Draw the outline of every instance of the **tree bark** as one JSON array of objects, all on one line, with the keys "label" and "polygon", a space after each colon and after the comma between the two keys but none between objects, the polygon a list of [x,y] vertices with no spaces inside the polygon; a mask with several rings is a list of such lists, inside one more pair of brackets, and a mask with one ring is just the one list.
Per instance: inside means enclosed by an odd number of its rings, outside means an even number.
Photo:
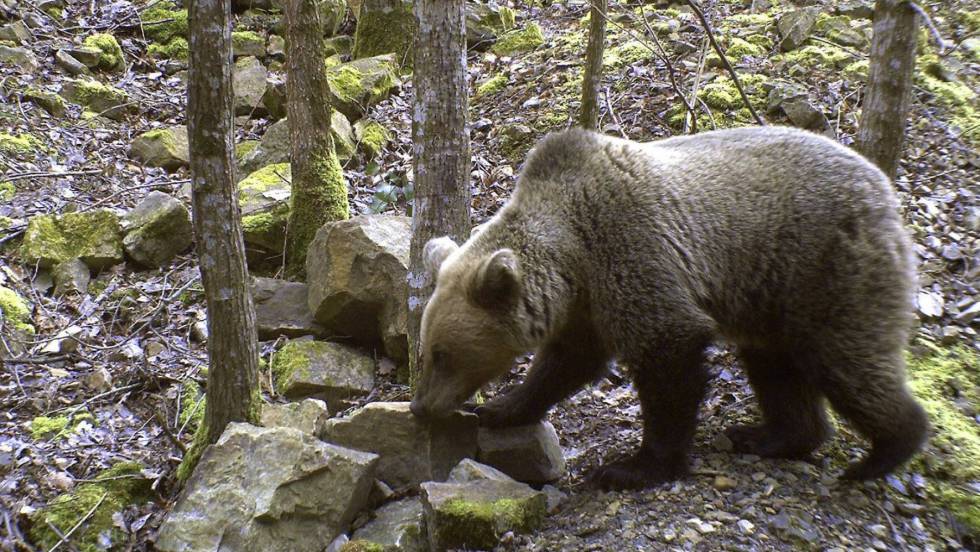
[{"label": "tree bark", "polygon": [[605,40],[607,5],[607,0],[591,0],[589,35],[583,79],[581,106],[579,125],[587,130],[596,130],[598,126],[599,100],[598,101],[602,72],[602,62]]},{"label": "tree bark", "polygon": [[319,228],[326,222],[346,219],[349,215],[347,187],[342,168],[336,155],[330,129],[331,110],[328,100],[322,23],[316,0],[288,0],[283,3],[287,40],[287,114],[289,123],[291,168],[292,174],[290,213],[287,228],[286,261],[291,275],[303,274],[307,248]]},{"label": "tree bark", "polygon": [[862,113],[857,140],[857,149],[873,162],[890,178],[895,178],[901,156],[910,105],[913,73],[915,62],[918,19],[914,9],[904,0],[876,0],[870,60],[868,83],[862,106]]},{"label": "tree bark", "polygon": [[415,190],[408,281],[408,322],[410,377],[413,387],[421,369],[420,330],[421,315],[434,287],[434,280],[425,272],[422,255],[425,245],[431,238],[449,235],[459,243],[468,237],[470,221],[470,157],[467,118],[465,0],[416,0],[414,9],[418,27],[415,49],[413,139],[414,175]]},{"label": "tree bark", "polygon": [[194,223],[200,268],[207,303],[208,345],[209,366],[205,420],[207,442],[215,442],[229,422],[239,421],[257,422],[261,403],[258,385],[258,354],[254,307],[249,289],[234,168],[233,107],[231,34],[232,24],[230,0],[191,0],[189,4],[190,50],[188,89],[188,123]]}]

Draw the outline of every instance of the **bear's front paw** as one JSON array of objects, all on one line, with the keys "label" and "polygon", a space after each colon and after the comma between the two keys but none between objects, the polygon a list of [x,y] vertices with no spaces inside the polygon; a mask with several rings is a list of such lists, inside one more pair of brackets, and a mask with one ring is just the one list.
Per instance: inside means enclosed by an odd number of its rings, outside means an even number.
[{"label": "bear's front paw", "polygon": [[670,459],[660,458],[648,453],[640,453],[630,458],[614,462],[599,469],[593,479],[602,490],[635,490],[653,487],[680,479],[688,474],[687,464],[685,458],[676,458]]}]

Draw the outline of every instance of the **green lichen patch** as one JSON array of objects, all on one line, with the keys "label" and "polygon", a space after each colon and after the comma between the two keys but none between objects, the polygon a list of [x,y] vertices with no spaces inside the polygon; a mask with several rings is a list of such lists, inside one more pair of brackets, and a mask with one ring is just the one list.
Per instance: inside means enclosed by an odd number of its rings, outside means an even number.
[{"label": "green lichen patch", "polygon": [[39,440],[51,439],[55,440],[63,438],[82,427],[82,423],[94,424],[95,420],[94,416],[86,411],[81,411],[70,416],[66,415],[53,417],[43,416],[36,417],[31,421],[30,428],[32,439]]},{"label": "green lichen patch", "polygon": [[295,376],[306,377],[309,373],[312,358],[328,353],[331,347],[327,342],[308,340],[294,340],[288,342],[272,356],[271,369],[273,379],[277,392],[282,393],[290,383]]},{"label": "green lichen patch", "polygon": [[188,38],[188,13],[186,9],[177,9],[171,1],[163,1],[154,5],[141,14],[144,35],[152,41],[166,44],[176,37]]},{"label": "green lichen patch", "polygon": [[521,29],[509,32],[500,37],[496,44],[493,46],[492,51],[498,55],[505,56],[511,56],[515,54],[530,51],[544,44],[544,36],[540,27],[537,23],[531,22]]},{"label": "green lichen patch", "polygon": [[980,536],[980,496],[970,487],[980,480],[980,426],[962,406],[980,404],[980,355],[964,346],[943,349],[921,340],[917,345],[921,350],[908,358],[908,370],[911,389],[927,411],[934,433],[929,450],[913,462],[913,469],[921,469],[930,475],[928,491],[930,498],[950,511],[971,534]]},{"label": "green lichen patch", "polygon": [[354,59],[366,58],[386,54],[393,54],[398,63],[405,66],[411,66],[413,62],[412,51],[417,24],[412,9],[412,3],[399,1],[382,9],[361,10],[354,37],[353,54]]},{"label": "green lichen patch", "polygon": [[340,552],[385,552],[386,548],[382,545],[371,541],[360,539],[356,539],[346,543],[340,548]]},{"label": "green lichen patch", "polygon": [[13,183],[9,181],[0,182],[0,201],[8,201],[13,198],[16,192],[16,189]]},{"label": "green lichen patch", "polygon": [[43,143],[37,138],[31,134],[25,133],[15,135],[6,133],[0,133],[0,154],[6,155],[20,159],[24,159],[30,157],[38,151],[44,149]]},{"label": "green lichen patch", "polygon": [[34,544],[45,550],[51,550],[61,539],[58,533],[64,534],[80,523],[70,539],[74,547],[82,552],[93,552],[106,549],[107,544],[114,549],[121,548],[128,536],[113,522],[113,516],[131,504],[136,504],[149,498],[151,481],[141,475],[142,466],[135,462],[122,462],[99,474],[93,482],[80,485],[74,492],[57,497],[46,506],[31,515],[32,525],[30,536]]},{"label": "green lichen patch", "polygon": [[116,71],[125,69],[125,63],[122,50],[116,38],[110,34],[101,33],[87,36],[82,45],[97,49],[101,52],[98,64],[96,68],[101,70]]},{"label": "green lichen patch", "polygon": [[618,69],[642,61],[651,59],[655,56],[648,46],[638,41],[632,40],[605,50],[603,57],[603,62],[604,66],[614,69]]},{"label": "green lichen patch", "polygon": [[21,250],[23,256],[30,262],[37,262],[44,267],[50,267],[75,258],[81,258],[92,270],[100,270],[123,261],[123,254],[120,221],[115,213],[105,208],[79,213],[69,213],[61,216],[51,215],[39,215],[30,219],[25,233]]},{"label": "green lichen patch", "polygon": [[291,171],[289,162],[269,165],[252,173],[238,184],[239,199],[242,216],[243,235],[247,244],[277,254],[283,250],[289,211],[289,198],[291,194]]},{"label": "green lichen patch", "polygon": [[31,310],[25,299],[15,291],[7,287],[0,286],[0,313],[2,313],[2,321],[4,326],[8,325],[15,330],[32,334],[34,333],[34,328],[31,324]]},{"label": "green lichen patch", "polygon": [[476,92],[476,96],[484,96],[494,94],[506,88],[510,78],[505,74],[498,74],[478,85]]},{"label": "green lichen patch", "polygon": [[150,56],[159,59],[172,59],[182,61],[186,61],[189,57],[189,44],[187,40],[182,37],[176,37],[165,44],[153,43],[148,47],[147,52]]}]

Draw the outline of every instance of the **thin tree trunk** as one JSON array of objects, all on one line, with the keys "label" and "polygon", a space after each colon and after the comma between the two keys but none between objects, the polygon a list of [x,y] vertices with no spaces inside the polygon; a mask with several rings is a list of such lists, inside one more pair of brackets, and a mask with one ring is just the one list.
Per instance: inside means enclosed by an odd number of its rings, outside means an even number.
[{"label": "thin tree trunk", "polygon": [[459,243],[468,236],[470,220],[470,159],[468,130],[466,126],[467,104],[464,0],[415,0],[415,11],[418,27],[415,50],[413,140],[415,198],[414,203],[408,284],[408,324],[410,375],[413,386],[421,370],[420,325],[422,312],[435,284],[424,269],[422,255],[426,243],[432,238],[449,235]]},{"label": "thin tree trunk", "polygon": [[602,62],[605,40],[607,0],[592,0],[590,17],[589,36],[583,80],[581,107],[579,119],[579,125],[585,129],[596,130],[598,126],[599,103],[598,99],[602,73]]},{"label": "thin tree trunk", "polygon": [[900,0],[877,0],[875,10],[868,83],[862,106],[862,113],[857,140],[857,149],[878,166],[890,179],[895,177],[901,156],[910,105],[918,23],[917,14],[907,2]]},{"label": "thin tree trunk", "polygon": [[215,442],[229,422],[239,421],[257,422],[261,403],[258,386],[258,355],[254,308],[249,290],[234,168],[233,107],[231,35],[232,24],[230,0],[190,0],[189,5],[190,27],[190,50],[188,92],[188,123],[194,223],[199,261],[207,305],[209,367],[205,416],[206,442]]},{"label": "thin tree trunk", "polygon": [[345,219],[349,217],[347,187],[342,168],[336,155],[330,129],[330,106],[328,102],[322,23],[316,0],[285,0],[284,6],[287,41],[287,112],[289,124],[291,169],[292,173],[290,212],[287,228],[286,259],[290,274],[297,275],[303,273],[307,248],[319,228],[326,222]]}]

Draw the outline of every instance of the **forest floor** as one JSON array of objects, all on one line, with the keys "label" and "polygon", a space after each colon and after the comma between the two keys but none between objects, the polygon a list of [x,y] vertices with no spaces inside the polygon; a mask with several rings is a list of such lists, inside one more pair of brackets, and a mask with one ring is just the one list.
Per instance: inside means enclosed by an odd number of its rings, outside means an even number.
[{"label": "forest floor", "polygon": [[[0,379],[0,549],[28,549],[30,514],[119,461],[139,460],[152,480],[153,500],[126,509],[114,520],[133,550],[151,547],[155,531],[177,494],[174,471],[191,436],[186,426],[187,380],[205,384],[206,350],[194,328],[206,315],[195,257],[188,252],[163,269],[138,271],[121,264],[94,277],[88,294],[52,298],[50,276],[21,260],[16,245],[30,216],[100,208],[129,209],[153,189],[180,196],[189,174],[145,167],[128,156],[134,136],[160,126],[185,124],[185,89],[171,62],[148,57],[145,43],[130,27],[134,5],[126,0],[108,3],[68,0],[58,18],[34,8],[38,25],[28,47],[41,62],[36,73],[0,63],[0,118],[12,134],[30,133],[38,142],[15,155],[0,150],[0,183],[12,182],[9,193],[0,188],[0,284],[26,297],[35,334],[24,342],[5,334],[5,347],[22,351],[14,361],[6,348]],[[505,539],[504,549],[565,550],[829,550],[953,550],[977,547],[976,535],[951,504],[938,499],[949,457],[980,453],[976,322],[966,314],[978,303],[980,124],[975,94],[980,77],[975,38],[980,19],[974,3],[959,1],[921,3],[954,49],[940,56],[925,31],[906,149],[897,185],[920,260],[920,328],[913,354],[925,354],[932,342],[960,360],[966,380],[942,376],[940,404],[957,404],[955,427],[966,429],[969,444],[951,438],[931,445],[921,460],[880,482],[837,483],[844,464],[862,454],[864,443],[844,425],[812,462],[773,461],[727,452],[721,429],[757,416],[752,392],[731,351],[721,343],[708,354],[714,382],[704,406],[692,456],[694,476],[671,485],[639,492],[599,492],[588,482],[589,475],[604,463],[629,453],[640,441],[639,408],[628,381],[618,370],[557,407],[551,415],[568,461],[568,475],[557,486],[569,496],[538,533]],[[481,51],[470,54],[474,223],[488,219],[509,197],[527,149],[547,132],[567,127],[574,120],[580,88],[587,4],[574,1],[516,6],[518,26],[535,22],[543,28],[543,45],[508,58]],[[697,117],[701,129],[751,123],[723,70],[713,66],[704,33],[687,8],[612,3],[600,120],[601,131],[642,141],[684,133],[684,111],[649,34],[657,32],[672,61],[678,88],[688,95],[696,85],[712,114]],[[843,47],[822,38],[802,57],[780,55],[768,2],[706,1],[704,12],[731,54],[735,36],[761,49],[732,60],[756,106],[772,124],[789,124],[785,112],[771,108],[770,90],[795,86],[827,121],[823,131],[850,146],[856,132],[867,44]],[[76,107],[54,117],[24,97],[28,85],[58,91],[66,78],[53,64],[54,49],[97,30],[119,33],[128,69],[108,78],[139,104],[139,114],[117,121],[84,118]],[[370,115],[395,135],[380,157],[369,163],[356,158],[344,168],[351,186],[352,212],[406,212],[411,186],[411,83],[407,79],[399,92],[373,108]],[[33,419],[74,416],[70,430],[57,439],[35,439],[30,431]],[[980,521],[980,477],[975,466],[954,487]],[[238,140],[256,139],[269,124],[262,118],[239,117]],[[371,399],[408,399],[408,388],[388,381]],[[88,338],[60,350],[66,332],[84,325]],[[524,365],[487,393],[489,397],[520,380]],[[260,349],[266,361],[279,344],[266,341]],[[832,14],[834,1],[812,2]],[[0,0],[0,10],[17,1]]]}]

